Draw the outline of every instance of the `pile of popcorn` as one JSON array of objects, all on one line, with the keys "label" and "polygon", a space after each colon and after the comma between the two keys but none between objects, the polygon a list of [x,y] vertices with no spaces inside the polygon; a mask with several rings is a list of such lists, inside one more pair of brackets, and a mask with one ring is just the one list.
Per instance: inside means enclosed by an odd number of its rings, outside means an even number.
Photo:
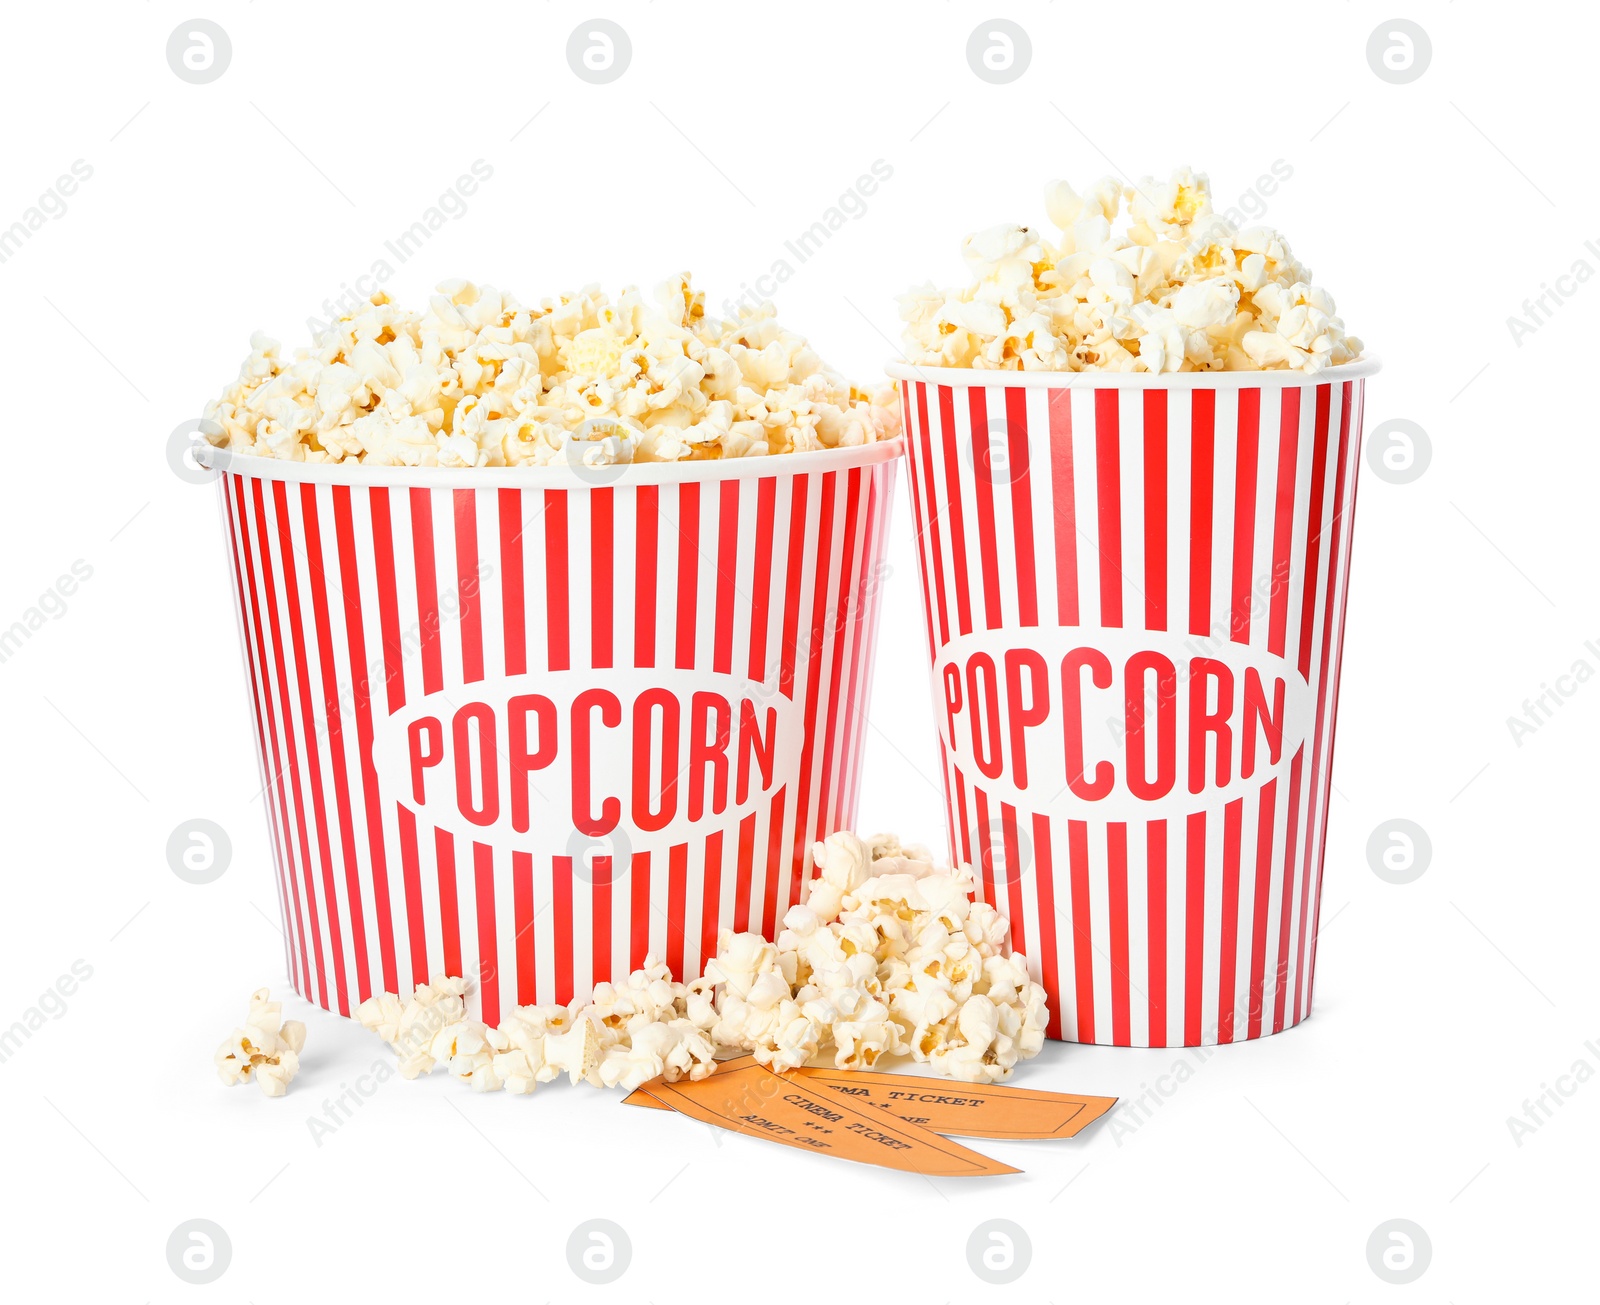
[{"label": "pile of popcorn", "polygon": [[[1162,372],[1208,370],[1290,369],[1311,372],[1357,358],[1362,341],[1347,334],[1329,293],[1311,284],[1311,271],[1296,261],[1283,237],[1266,226],[1239,230],[1213,209],[1208,179],[1184,167],[1163,183],[1147,176],[1131,187],[1107,177],[1081,195],[1063,180],[1046,187],[1046,213],[1062,235],[1054,245],[1033,228],[1004,224],[968,236],[961,251],[976,280],[963,289],[939,290],[930,283],[900,297],[907,361],[915,365],[1004,370]],[[1126,224],[1112,231],[1126,203]]]},{"label": "pile of popcorn", "polygon": [[236,453],[301,461],[469,468],[573,461],[592,466],[634,461],[704,460],[853,446],[893,437],[900,427],[891,386],[869,395],[827,368],[803,338],[779,326],[770,303],[727,322],[708,317],[686,273],[658,287],[651,298],[630,286],[613,303],[594,286],[529,308],[491,286],[454,279],[440,284],[423,312],[399,308],[380,290],[360,310],[331,322],[291,358],[281,356],[279,343],[257,332],[237,380],[204,409],[211,443]]},{"label": "pile of popcorn", "polygon": [[403,1077],[412,1078],[441,1066],[477,1090],[527,1093],[565,1073],[571,1081],[631,1090],[655,1078],[699,1080],[715,1071],[717,1051],[745,1051],[778,1070],[795,1068],[831,1046],[836,1068],[871,1069],[884,1055],[909,1054],[941,1074],[973,1083],[998,1081],[1042,1048],[1047,1016],[1044,990],[1028,979],[1026,959],[1008,949],[1008,924],[991,906],[969,899],[975,885],[970,868],[937,868],[928,852],[885,835],[866,840],[842,831],[815,846],[816,869],[804,904],[790,908],[776,943],[753,933],[724,933],[703,978],[682,985],[654,957],[621,984],[600,983],[587,1003],[518,1007],[494,1030],[467,1015],[465,978],[437,978],[418,987],[409,1001],[387,993],[361,1003],[356,1018],[396,1048]]},{"label": "pile of popcorn", "polygon": [[281,1003],[271,1001],[269,991],[263,987],[252,994],[244,1026],[233,1030],[216,1051],[214,1061],[222,1082],[229,1086],[254,1080],[268,1097],[282,1097],[299,1069],[298,1056],[304,1045],[306,1032],[303,1022],[281,1020]]}]

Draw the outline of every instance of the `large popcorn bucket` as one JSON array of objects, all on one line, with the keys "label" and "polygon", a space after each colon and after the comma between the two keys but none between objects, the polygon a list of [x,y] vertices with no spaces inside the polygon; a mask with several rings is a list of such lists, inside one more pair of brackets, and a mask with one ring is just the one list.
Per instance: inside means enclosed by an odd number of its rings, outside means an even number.
[{"label": "large popcorn bucket", "polygon": [[483,1019],[494,1024],[511,1004],[568,1001],[660,954],[680,978],[698,975],[722,928],[772,930],[801,889],[813,840],[854,820],[892,485],[901,440],[855,448],[709,463],[473,470],[319,466],[199,451],[198,460],[218,471],[291,975],[305,998],[346,1015],[373,991],[402,991],[440,971],[476,978]]},{"label": "large popcorn bucket", "polygon": [[890,365],[902,392],[953,856],[978,868],[983,896],[1005,914],[1049,996],[1051,1037],[1124,1046],[1197,1045],[1262,1037],[1309,1015],[1365,380],[1377,363],[1365,360],[1320,372],[1145,375],[1003,373]]}]

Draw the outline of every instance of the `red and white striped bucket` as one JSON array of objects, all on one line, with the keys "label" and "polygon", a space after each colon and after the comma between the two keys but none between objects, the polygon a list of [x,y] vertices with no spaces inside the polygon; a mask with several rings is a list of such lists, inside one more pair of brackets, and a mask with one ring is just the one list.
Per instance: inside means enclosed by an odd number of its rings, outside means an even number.
[{"label": "red and white striped bucket", "polygon": [[1005,914],[1049,995],[1051,1037],[1124,1046],[1196,1045],[1254,1038],[1295,1024],[1309,1014],[1365,379],[1377,366],[1366,360],[1315,374],[1028,374],[889,366],[902,392],[953,856],[979,867],[983,896]]},{"label": "red and white striped bucket", "polygon": [[813,839],[854,821],[893,479],[901,440],[857,448],[703,464],[456,470],[318,466],[200,451],[198,459],[218,472],[279,887],[289,969],[302,996],[342,1015],[375,991],[405,991],[438,971],[476,976],[485,1021],[516,1003],[564,1002],[660,953],[678,976],[698,976],[723,927],[772,931],[801,888]]}]

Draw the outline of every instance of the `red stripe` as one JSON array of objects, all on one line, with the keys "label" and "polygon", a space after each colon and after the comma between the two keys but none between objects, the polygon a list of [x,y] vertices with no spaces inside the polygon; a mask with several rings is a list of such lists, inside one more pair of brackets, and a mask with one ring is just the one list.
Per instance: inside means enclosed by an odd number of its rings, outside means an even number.
[{"label": "red stripe", "polygon": [[1187,816],[1185,926],[1184,1046],[1201,1045],[1201,1006],[1202,998],[1206,819],[1205,812],[1195,812]]},{"label": "red stripe", "polygon": [[947,834],[951,863],[959,863],[961,859],[956,845],[956,822],[953,802],[948,751],[941,736],[940,746],[947,811]]},{"label": "red stripe", "polygon": [[574,964],[573,869],[571,856],[557,856],[552,858],[552,901],[555,1002],[563,1005],[572,1001],[574,986]]},{"label": "red stripe", "polygon": [[1144,496],[1145,624],[1149,630],[1164,631],[1168,630],[1168,446],[1168,393],[1163,390],[1147,390],[1144,395]]},{"label": "red stripe", "polygon": [[765,684],[770,676],[766,662],[771,584],[775,505],[777,481],[775,477],[763,477],[758,482],[756,518],[756,531],[749,645],[748,678],[757,684]]},{"label": "red stripe", "polygon": [[610,487],[600,486],[589,491],[591,591],[590,614],[592,661],[595,668],[612,668],[614,660],[614,492]]},{"label": "red stripe", "polygon": [[[322,907],[320,913],[314,900],[311,905],[314,940],[318,934],[318,915],[327,925],[338,1013],[349,1015],[344,950],[321,762],[313,704],[308,652],[306,641],[286,482],[274,481],[273,493],[284,579],[285,606],[288,613],[299,708],[305,742],[304,756],[322,881]],[[310,865],[310,854],[303,819],[304,800],[301,796],[297,808],[301,815],[300,835],[303,864]],[[293,714],[286,709],[284,716],[293,745]],[[296,795],[304,793],[296,779]],[[308,892],[313,884],[308,874]],[[291,750],[291,766],[296,754]]]},{"label": "red stripe", "polygon": [[684,965],[686,912],[687,848],[685,844],[675,844],[669,849],[668,866],[668,893],[667,912],[668,918],[667,963],[677,981],[685,981]]},{"label": "red stripe", "polygon": [[394,929],[387,872],[386,848],[378,781],[372,759],[373,732],[368,665],[351,508],[351,498],[349,486],[333,486],[332,496],[347,644],[357,730],[357,753],[359,760],[368,848],[371,860],[374,901],[384,992],[398,992]]},{"label": "red stripe", "polygon": [[1096,463],[1099,528],[1099,564],[1101,625],[1107,628],[1120,628],[1123,623],[1122,587],[1121,498],[1119,414],[1119,392],[1115,390],[1096,390]]},{"label": "red stripe", "polygon": [[907,422],[907,457],[911,464],[908,486],[912,503],[913,521],[922,581],[923,606],[930,661],[935,657],[939,646],[935,641],[933,608],[935,585],[935,576],[924,550],[925,540],[935,533],[926,528],[932,515],[925,510],[920,485],[920,478],[923,468],[917,433],[911,419],[913,409],[909,382],[902,381],[900,385],[902,412]]},{"label": "red stripe", "polygon": [[1151,1047],[1165,1047],[1167,1043],[1167,985],[1168,981],[1167,894],[1167,822],[1163,819],[1149,821],[1147,827],[1148,1017],[1149,1021],[1148,1040]]},{"label": "red stripe", "polygon": [[1032,834],[1035,861],[1034,866],[1040,935],[1038,949],[1042,982],[1046,990],[1048,1002],[1047,1037],[1060,1040],[1062,1035],[1059,971],[1053,877],[1053,864],[1050,821],[1046,815],[1035,813],[1033,817]]},{"label": "red stripe", "polygon": [[721,675],[731,673],[735,584],[737,569],[737,553],[740,480],[730,478],[723,482],[720,489],[717,574],[714,621],[713,670]]},{"label": "red stripe", "polygon": [[851,651],[846,688],[840,783],[831,819],[823,821],[819,833],[824,834],[853,826],[866,720],[865,710],[858,710],[858,688],[861,702],[868,702],[871,677],[870,646],[866,665],[862,664],[862,649],[876,632],[878,565],[883,555],[883,537],[877,509],[884,472],[881,466],[867,469],[867,501],[862,560],[846,625],[850,633]]},{"label": "red stripe", "polygon": [[723,845],[723,831],[717,828],[705,837],[705,859],[701,911],[700,950],[696,970],[698,974],[707,959],[716,955],[720,917],[721,869]]},{"label": "red stripe", "polygon": [[981,386],[967,389],[974,472],[973,483],[979,542],[979,565],[983,595],[986,628],[997,629],[1002,623],[995,517],[992,457],[986,402],[987,392]]},{"label": "red stripe", "polygon": [[1191,436],[1190,588],[1189,633],[1208,636],[1211,632],[1211,587],[1215,444],[1214,427],[1216,392],[1208,390],[1197,390],[1193,392]]},{"label": "red stripe", "polygon": [[783,832],[787,787],[783,786],[772,798],[767,837],[767,857],[762,916],[762,934],[769,939],[775,936],[776,908],[779,897],[779,874],[784,843]]},{"label": "red stripe", "polygon": [[1302,591],[1301,624],[1298,666],[1303,679],[1310,681],[1312,649],[1317,608],[1315,599],[1320,560],[1320,549],[1329,431],[1331,386],[1316,386],[1312,456],[1311,484],[1305,552],[1304,582]]},{"label": "red stripe", "polygon": [[430,491],[424,488],[412,488],[409,493],[422,668],[422,686],[424,695],[440,692],[443,686],[439,614],[432,515],[432,501]]},{"label": "red stripe", "polygon": [[1242,798],[1227,802],[1224,811],[1224,862],[1223,895],[1221,908],[1217,1022],[1219,1043],[1233,1042],[1236,1008],[1238,917],[1240,890],[1240,856],[1242,813]]},{"label": "red stripe", "polygon": [[[295,828],[299,854],[299,886],[304,895],[306,912],[309,916],[319,1004],[330,1010],[321,940],[321,928],[303,802],[297,745],[290,701],[284,644],[270,553],[269,535],[261,480],[252,481],[257,525],[257,541],[262,559],[262,574],[270,626],[279,702],[283,718],[282,734],[294,800]],[[286,576],[292,575],[292,563],[286,559],[283,566]],[[286,817],[284,827],[286,845],[288,824]],[[274,482],[279,491],[284,482]]]},{"label": "red stripe", "polygon": [[803,596],[801,578],[804,556],[806,512],[810,483],[810,476],[792,478],[784,611],[780,648],[781,662],[779,684],[784,696],[792,699],[800,603]]},{"label": "red stripe", "polygon": [[696,482],[684,482],[678,486],[679,536],[677,556],[677,597],[675,666],[679,669],[694,670],[698,595],[700,485]]},{"label": "red stripe", "polygon": [[392,523],[388,490],[380,487],[369,489],[369,505],[377,578],[380,626],[385,668],[385,688],[387,708],[390,715],[404,706],[406,698],[403,654],[399,628],[398,599]]},{"label": "red stripe", "polygon": [[1260,389],[1242,389],[1239,394],[1232,583],[1232,613],[1229,636],[1232,641],[1245,644],[1250,642],[1256,502],[1258,475]]},{"label": "red stripe", "polygon": [[1111,974],[1113,1033],[1113,1046],[1131,1046],[1130,962],[1127,847],[1127,823],[1111,822],[1107,828],[1108,874],[1111,955]]},{"label": "red stripe", "polygon": [[968,822],[968,812],[966,800],[964,775],[958,766],[952,772],[955,777],[956,801],[958,818],[959,838],[958,853],[954,860],[970,864],[973,858],[971,838]]},{"label": "red stripe", "polygon": [[[834,506],[839,472],[826,472],[821,475],[822,487],[819,508],[819,522],[813,545],[816,560],[811,610],[811,624],[806,663],[806,684],[803,739],[816,739],[817,709],[822,676],[819,672],[828,610],[828,596],[831,577]],[[801,871],[808,849],[806,819],[809,808],[815,746],[806,746],[802,751],[795,809],[796,816],[791,866],[790,905],[797,903],[802,885]]]},{"label": "red stripe", "polygon": [[755,838],[756,812],[751,812],[740,821],[736,864],[735,908],[732,929],[736,932],[748,932]]},{"label": "red stripe", "polygon": [[825,637],[832,638],[832,647],[825,725],[820,740],[823,761],[818,787],[815,833],[824,836],[831,831],[827,827],[828,807],[835,760],[841,760],[842,741],[836,731],[842,699],[845,695],[841,680],[845,647],[844,633],[851,621],[851,609],[854,590],[855,550],[863,470],[853,467],[846,474],[845,532],[839,566],[840,575],[834,612]]},{"label": "red stripe", "polygon": [[[380,627],[384,656],[386,701],[391,715],[405,704],[406,696],[404,664],[399,628],[398,597],[392,524],[388,489],[374,488],[368,491],[376,569]],[[411,969],[412,986],[429,980],[421,900],[415,820],[410,811],[397,802],[401,848],[402,872]],[[370,759],[371,747],[369,740],[366,756]],[[378,782],[374,771],[373,782],[375,790]]]},{"label": "red stripe", "polygon": [[516,850],[512,855],[517,993],[517,1005],[535,1004],[537,1000],[536,971],[536,954],[535,907],[532,878],[532,854]]},{"label": "red stripe", "polygon": [[937,608],[939,637],[937,648],[949,642],[949,625],[944,584],[944,569],[938,521],[939,511],[935,486],[931,426],[929,415],[926,384],[920,381],[916,387],[922,450],[921,459],[925,485],[923,500],[926,505],[926,516],[919,515],[917,521],[919,538],[925,530],[931,552],[931,574],[934,578],[933,590]]},{"label": "red stripe", "polygon": [[1018,620],[1023,627],[1038,626],[1038,611],[1029,437],[1026,400],[1027,390],[1022,387],[1008,387],[1005,392],[1008,438],[1008,464],[1012,503],[1013,538],[1018,596]]},{"label": "red stripe", "polygon": [[630,872],[630,969],[642,968],[649,953],[650,901],[650,852],[634,852],[632,856]]},{"label": "red stripe", "polygon": [[1070,820],[1068,824],[1068,843],[1070,870],[1077,1023],[1077,1042],[1092,1043],[1095,1039],[1094,989],[1087,836],[1087,823],[1080,820]]},{"label": "red stripe", "polygon": [[967,573],[969,555],[966,541],[960,487],[959,455],[957,450],[955,421],[953,413],[953,391],[950,386],[937,387],[944,454],[943,468],[946,481],[944,506],[949,522],[953,577],[956,596],[958,625],[960,634],[970,634],[973,629]]},{"label": "red stripe", "polygon": [[1269,651],[1281,658],[1285,653],[1289,592],[1290,556],[1292,542],[1299,435],[1300,389],[1287,387],[1280,391],[1281,399],[1277,489],[1275,501],[1271,595],[1269,610]]},{"label": "red stripe", "polygon": [[596,855],[591,859],[591,983],[613,980],[611,949],[613,857]]},{"label": "red stripe", "polygon": [[973,789],[977,832],[980,841],[978,861],[981,872],[982,890],[982,900],[999,909],[1003,909],[996,890],[993,869],[993,853],[986,791],[975,784]]},{"label": "red stripe", "polygon": [[1261,790],[1257,837],[1257,860],[1255,870],[1254,911],[1252,927],[1250,986],[1247,1037],[1252,1039],[1260,1036],[1262,1027],[1266,940],[1271,888],[1272,860],[1277,782],[1275,778],[1268,781]]},{"label": "red stripe", "polygon": [[454,490],[453,494],[457,586],[463,679],[465,683],[474,683],[484,678],[484,663],[476,509],[477,493],[473,490]]},{"label": "red stripe", "polygon": [[568,495],[564,490],[546,490],[544,496],[545,509],[544,514],[546,564],[548,669],[553,671],[570,669],[570,656],[568,552]]},{"label": "red stripe", "polygon": [[[1306,583],[1303,600],[1305,609],[1302,624],[1302,652],[1308,666],[1302,673],[1309,679],[1310,650],[1316,613],[1316,582],[1320,567],[1322,534],[1321,510],[1327,467],[1331,386],[1317,386],[1315,463],[1313,473],[1312,496],[1313,512],[1308,521]],[[1299,923],[1294,974],[1294,999],[1290,1024],[1299,1024],[1302,1013],[1305,954],[1312,867],[1318,841],[1316,824],[1320,771],[1320,739],[1324,683],[1319,676],[1318,691],[1319,700],[1315,718],[1305,830]],[[1334,517],[1337,521],[1340,482],[1336,480]],[[1330,546],[1328,553],[1330,574],[1333,569],[1334,548]]]},{"label": "red stripe", "polygon": [[1283,877],[1274,1004],[1273,1032],[1281,1031],[1284,1026],[1287,990],[1289,945],[1292,928],[1292,905],[1294,896],[1297,837],[1300,826],[1301,777],[1304,748],[1302,744],[1291,761],[1288,812],[1285,831],[1286,845],[1283,866]]},{"label": "red stripe", "polygon": [[1080,623],[1077,569],[1077,537],[1071,389],[1050,390],[1050,440],[1058,620],[1061,626],[1076,626]]},{"label": "red stripe", "polygon": [[[1310,951],[1303,980],[1306,997],[1305,1013],[1309,1017],[1320,922],[1320,891],[1326,848],[1327,817],[1330,800],[1339,661],[1342,657],[1344,615],[1348,600],[1347,585],[1338,600],[1339,612],[1335,618],[1335,595],[1340,577],[1347,574],[1350,551],[1350,532],[1346,527],[1347,511],[1353,516],[1355,482],[1359,461],[1350,462],[1351,413],[1353,405],[1353,382],[1343,383],[1336,489],[1328,582],[1318,714],[1318,750],[1324,729],[1323,703],[1326,698],[1326,732],[1328,752],[1318,820],[1316,826],[1317,865],[1311,891],[1313,906]],[[1351,501],[1347,509],[1344,499],[1347,479],[1350,485]],[[1313,759],[1313,794],[1317,792],[1316,770],[1317,755]],[[1337,639],[1332,636],[1335,626],[1339,627]]]},{"label": "red stripe", "polygon": [[515,489],[500,489],[498,493],[503,640],[505,674],[518,677],[526,672],[526,630],[524,606],[525,585],[522,540],[523,534],[521,492]]},{"label": "red stripe", "polygon": [[459,906],[455,860],[454,836],[444,829],[435,827],[434,835],[443,952],[446,975],[462,976]]},{"label": "red stripe", "polygon": [[639,485],[636,490],[636,543],[637,563],[635,581],[635,665],[640,668],[653,668],[655,663],[656,619],[658,561],[659,491],[655,485]]},{"label": "red stripe", "polygon": [[[234,500],[228,498],[225,480],[221,486],[234,536],[235,552],[235,575],[239,588],[241,614],[248,612],[246,650],[250,661],[253,689],[252,702],[255,712],[262,769],[262,799],[271,823],[272,789],[278,789],[280,811],[286,810],[282,798],[277,732],[266,668],[266,656],[250,539],[242,476],[233,476]],[[311,994],[309,962],[305,954],[299,901],[291,886],[291,871],[285,866],[290,857],[286,836],[275,839],[275,848],[287,965],[297,988],[309,1001]],[[297,971],[294,962],[294,940],[299,939],[302,968]],[[268,773],[269,739],[272,771]],[[286,830],[286,814],[278,829]]]},{"label": "red stripe", "polygon": [[1027,954],[1028,948],[1025,925],[1023,870],[1016,810],[1010,803],[1001,802],[1001,821],[1008,891],[1008,912],[1011,923],[1012,944],[1016,951]]},{"label": "red stripe", "polygon": [[495,893],[494,853],[488,845],[474,841],[473,854],[479,964],[479,982],[483,1021],[491,1027],[498,1027],[500,1020],[500,986]]},{"label": "red stripe", "polygon": [[415,815],[402,803],[396,802],[400,836],[403,880],[410,953],[412,986],[424,983],[430,978],[426,946],[426,939],[419,860],[418,836]]}]

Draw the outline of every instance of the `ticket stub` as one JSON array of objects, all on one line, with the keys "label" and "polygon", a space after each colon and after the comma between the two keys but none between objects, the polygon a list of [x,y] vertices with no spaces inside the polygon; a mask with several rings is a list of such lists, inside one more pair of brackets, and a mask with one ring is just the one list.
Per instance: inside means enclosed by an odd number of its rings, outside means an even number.
[{"label": "ticket stub", "polygon": [[[1118,1098],[1057,1093],[999,1085],[968,1085],[926,1076],[847,1071],[805,1066],[792,1074],[829,1087],[859,1103],[882,1109],[902,1121],[944,1135],[1013,1140],[1037,1140],[1072,1137],[1111,1109]],[[642,1088],[625,1099],[627,1104],[669,1108]],[[713,1078],[755,1063],[751,1056],[725,1062]]]},{"label": "ticket stub", "polygon": [[941,1134],[1012,1140],[1030,1140],[1071,1137],[1111,1109],[1117,1098],[1074,1095],[996,1085],[954,1083],[929,1077],[807,1068],[799,1071],[811,1080],[826,1085],[856,1101],[877,1106],[905,1122],[912,1123]]},{"label": "ticket stub", "polygon": [[1020,1171],[970,1150],[920,1126],[906,1122],[868,1103],[859,1103],[827,1086],[798,1074],[778,1074],[753,1062],[731,1062],[703,1081],[653,1082],[641,1089],[660,1103],[702,1122],[797,1149],[934,1177],[954,1177],[1011,1174]]}]

